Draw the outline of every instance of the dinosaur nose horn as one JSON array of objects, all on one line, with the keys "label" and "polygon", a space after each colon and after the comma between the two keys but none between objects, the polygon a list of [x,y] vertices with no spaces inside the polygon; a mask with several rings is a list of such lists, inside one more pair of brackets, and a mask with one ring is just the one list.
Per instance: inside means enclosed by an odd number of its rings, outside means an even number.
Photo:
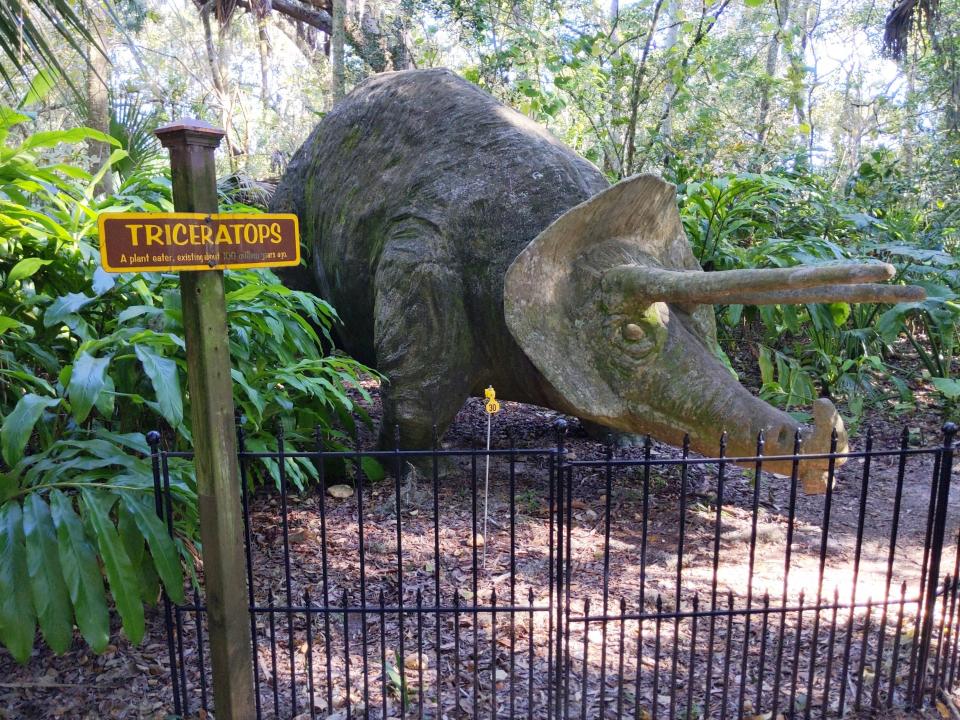
[{"label": "dinosaur nose horn", "polygon": [[[843,421],[832,402],[826,399],[819,399],[813,404],[814,425],[803,445],[804,454],[844,453],[848,451],[848,436]],[[801,461],[799,467],[799,477],[805,491],[810,494],[825,493],[829,479],[830,458],[822,458],[808,461]],[[844,460],[840,459],[835,465],[841,464]]]},{"label": "dinosaur nose horn", "polygon": [[797,304],[817,302],[867,302],[890,303],[921,301],[925,298],[925,291],[918,286],[881,285],[876,282],[892,279],[896,269],[885,263],[843,263],[824,265],[781,268],[720,271],[706,273],[671,270],[634,264],[621,265],[608,270],[603,279],[605,292],[646,300],[684,304]]}]

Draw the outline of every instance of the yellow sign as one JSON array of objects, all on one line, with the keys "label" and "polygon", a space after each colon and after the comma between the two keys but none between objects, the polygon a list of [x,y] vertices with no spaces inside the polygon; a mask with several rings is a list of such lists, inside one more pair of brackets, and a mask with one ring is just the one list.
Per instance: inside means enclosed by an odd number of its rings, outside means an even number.
[{"label": "yellow sign", "polygon": [[485,389],[485,399],[486,397],[485,409],[488,414],[495,414],[500,411],[500,405],[496,398],[495,389],[491,386]]},{"label": "yellow sign", "polygon": [[300,263],[300,250],[298,218],[291,214],[128,213],[103,213],[98,220],[101,260],[104,271],[114,272],[205,270],[293,266]]}]

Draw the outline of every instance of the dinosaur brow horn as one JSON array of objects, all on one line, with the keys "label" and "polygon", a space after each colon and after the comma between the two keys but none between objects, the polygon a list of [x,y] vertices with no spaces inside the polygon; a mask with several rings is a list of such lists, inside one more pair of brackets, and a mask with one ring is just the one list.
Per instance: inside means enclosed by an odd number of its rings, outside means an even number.
[{"label": "dinosaur brow horn", "polygon": [[892,304],[923,301],[926,297],[924,289],[917,286],[887,285],[864,283],[849,285],[827,285],[816,287],[752,293],[747,292],[726,298],[724,304],[766,305],[783,304],[830,303],[836,302],[854,303],[873,303]]},{"label": "dinosaur brow horn", "polygon": [[684,304],[784,304],[818,302],[899,302],[921,300],[926,296],[921,288],[910,286],[891,286],[871,284],[875,281],[889,280],[895,273],[895,269],[887,263],[852,264],[852,263],[802,267],[708,272],[667,270],[634,264],[617,266],[604,273],[604,290],[619,293],[626,297]]}]

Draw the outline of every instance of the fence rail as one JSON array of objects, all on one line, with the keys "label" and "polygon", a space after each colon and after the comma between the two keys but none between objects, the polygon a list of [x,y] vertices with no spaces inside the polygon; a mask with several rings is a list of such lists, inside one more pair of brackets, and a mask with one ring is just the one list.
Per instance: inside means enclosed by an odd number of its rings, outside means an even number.
[{"label": "fence rail", "polygon": [[[868,433],[863,450],[819,455],[831,459],[826,495],[809,497],[798,491],[798,455],[776,456],[794,463],[790,478],[765,473],[762,437],[755,457],[731,458],[692,457],[687,449],[655,455],[652,443],[616,453],[610,445],[583,459],[571,455],[559,423],[554,446],[536,449],[337,451],[286,448],[281,435],[277,452],[250,452],[239,432],[248,592],[258,718],[354,717],[631,718],[839,717],[858,709],[917,708],[934,702],[958,681],[960,537],[952,477],[955,427],[948,423],[938,447],[911,447],[905,431],[897,448],[875,449]],[[163,601],[171,669],[171,712],[185,717],[212,708],[203,583],[186,606]],[[312,463],[322,480],[336,461],[349,478],[353,494],[338,500],[319,490],[294,491],[288,480],[289,463]],[[151,434],[157,510],[173,532],[167,459],[190,454],[165,452]],[[271,462],[280,492],[251,495],[251,473]],[[374,483],[363,458],[377,459],[393,473]]]}]

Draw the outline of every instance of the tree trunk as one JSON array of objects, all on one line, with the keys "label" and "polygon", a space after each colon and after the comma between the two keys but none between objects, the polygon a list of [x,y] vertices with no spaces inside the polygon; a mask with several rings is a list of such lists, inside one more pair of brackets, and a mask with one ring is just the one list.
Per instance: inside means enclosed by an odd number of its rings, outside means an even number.
[{"label": "tree trunk", "polygon": [[[673,74],[668,72],[670,79],[665,87],[661,129],[661,136],[665,144],[669,144],[673,129],[672,123],[673,117],[672,104],[678,88],[673,81]],[[680,0],[669,0],[668,11],[668,28],[664,56],[669,59],[677,44],[679,36],[680,14]]]},{"label": "tree trunk", "polygon": [[398,6],[396,16],[393,21],[393,30],[390,47],[393,69],[398,71],[411,69],[415,67],[410,51],[409,30],[412,23],[413,8],[411,0],[402,0]]},{"label": "tree trunk", "polygon": [[[86,125],[105,134],[110,134],[110,120],[109,85],[112,67],[108,56],[110,45],[108,28],[100,10],[92,7],[90,14],[92,34],[99,46],[92,44],[88,45],[88,62],[86,70],[87,110]],[[90,139],[87,144],[88,153],[94,173],[108,160],[111,153],[111,145]],[[107,170],[96,189],[98,193],[111,194],[114,189],[114,177],[112,171]]]},{"label": "tree trunk", "polygon": [[345,37],[345,26],[346,0],[333,0],[332,7],[331,66],[331,91],[333,103],[340,101],[345,95],[344,43]]},{"label": "tree trunk", "polygon": [[796,7],[793,23],[800,33],[800,46],[788,45],[788,54],[790,63],[791,83],[790,101],[792,106],[797,124],[808,122],[805,97],[804,75],[806,71],[806,51],[810,38],[808,18],[810,7],[810,0],[801,0]]},{"label": "tree trunk", "polygon": [[957,62],[956,55],[951,55],[947,64],[950,75],[950,99],[946,112],[947,128],[949,132],[955,134],[960,132],[960,67]]},{"label": "tree trunk", "polygon": [[206,53],[214,88],[220,104],[221,122],[225,134],[224,139],[226,143],[231,171],[235,170],[235,154],[233,142],[233,133],[232,112],[230,92],[228,81],[223,71],[221,54],[220,49],[214,39],[210,19],[210,14],[213,10],[214,2],[208,2],[200,11],[204,32]]},{"label": "tree trunk", "polygon": [[807,28],[807,38],[813,57],[812,67],[813,76],[807,90],[807,116],[810,129],[808,134],[806,151],[808,164],[812,166],[813,160],[816,124],[814,118],[815,109],[814,102],[814,95],[819,82],[819,78],[817,70],[817,58],[814,44],[815,32],[820,23],[822,4],[821,0],[816,0],[812,18]]},{"label": "tree trunk", "polygon": [[360,44],[358,48],[359,54],[374,73],[385,72],[389,67],[389,62],[386,39],[381,25],[382,15],[381,9],[377,3],[371,2],[366,7],[359,24],[359,32]]},{"label": "tree trunk", "polygon": [[906,66],[907,82],[906,108],[909,124],[905,129],[903,140],[903,153],[904,173],[905,177],[913,177],[914,168],[915,146],[914,132],[915,128],[916,68],[916,49],[914,48],[904,56],[904,62]]},{"label": "tree trunk", "polygon": [[268,116],[272,108],[271,93],[271,80],[270,76],[271,58],[271,48],[267,28],[269,15],[265,14],[263,16],[256,18],[258,29],[258,46],[261,68],[261,98],[264,114]]},{"label": "tree trunk", "polygon": [[[812,67],[813,79],[811,86],[816,83],[816,63],[807,63],[806,56],[806,51],[811,38],[811,26],[809,22],[810,0],[800,0],[795,12],[794,25],[799,29],[801,41],[799,47],[788,45],[788,50],[790,62],[790,102],[793,107],[796,124],[800,127],[806,126],[809,130],[809,136],[812,137],[813,125],[812,114],[808,105],[808,95],[805,81],[808,65]],[[803,143],[803,152],[796,152],[796,161],[799,165],[808,166],[811,159],[808,153],[808,143]]]},{"label": "tree trunk", "polygon": [[625,171],[624,177],[634,173],[634,161],[636,149],[636,130],[641,100],[641,91],[646,69],[647,61],[653,38],[656,32],[658,21],[663,4],[665,0],[657,0],[639,63],[634,71],[631,83],[630,114],[626,134]]},{"label": "tree trunk", "polygon": [[[613,70],[619,63],[622,53],[618,47],[611,55],[610,60],[611,73],[608,82],[608,91],[606,112],[607,116],[606,122],[608,137],[604,143],[605,170],[619,177],[623,177],[622,171],[623,159],[621,153],[623,145],[622,129],[612,121],[621,115],[620,94],[618,90],[618,79]],[[620,0],[610,0],[609,20],[610,28],[610,42],[615,47],[619,46],[620,38],[618,28],[620,8]]]},{"label": "tree trunk", "polygon": [[759,112],[757,137],[760,148],[764,147],[767,139],[772,87],[776,74],[782,37],[789,17],[790,0],[777,0],[776,6],[778,28],[769,45],[767,54]]},{"label": "tree trunk", "polygon": [[858,67],[847,71],[844,84],[843,105],[840,125],[845,134],[842,140],[842,160],[838,164],[836,177],[833,184],[834,190],[839,190],[853,173],[858,169],[860,162],[862,140],[865,130],[865,124],[862,114],[863,101],[862,96],[862,76]]},{"label": "tree trunk", "polygon": [[319,54],[329,55],[329,35],[325,36],[326,40],[319,46],[313,45],[308,39],[304,30],[304,24],[298,21],[293,21],[285,18],[285,21],[278,23],[275,27],[287,37],[300,51],[306,59],[313,63],[317,63]]}]

